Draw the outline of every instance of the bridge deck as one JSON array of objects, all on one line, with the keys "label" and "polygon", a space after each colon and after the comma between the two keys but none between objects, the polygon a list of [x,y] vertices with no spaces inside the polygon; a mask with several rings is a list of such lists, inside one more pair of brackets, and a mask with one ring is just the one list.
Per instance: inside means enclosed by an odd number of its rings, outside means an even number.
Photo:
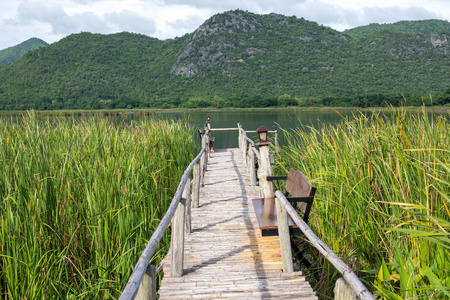
[{"label": "bridge deck", "polygon": [[242,155],[238,149],[221,149],[211,154],[208,164],[208,170],[205,175],[205,184],[200,193],[200,207],[192,210],[192,233],[185,236],[184,276],[179,278],[170,278],[170,258],[169,254],[164,260],[164,275],[159,292],[161,299],[218,299],[222,298],[251,299],[317,299],[309,284],[300,272],[288,273],[282,273],[282,265],[278,237],[262,237],[253,210],[251,199],[260,197],[258,187],[251,187],[247,170],[242,161]]}]

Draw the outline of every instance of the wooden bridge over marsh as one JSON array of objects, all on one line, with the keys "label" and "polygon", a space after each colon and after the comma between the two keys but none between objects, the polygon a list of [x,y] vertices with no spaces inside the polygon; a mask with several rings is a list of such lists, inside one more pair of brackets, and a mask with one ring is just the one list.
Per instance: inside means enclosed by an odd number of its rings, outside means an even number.
[{"label": "wooden bridge over marsh", "polygon": [[[141,256],[120,299],[156,299],[156,266],[148,265],[163,234],[171,222],[172,241],[169,252],[161,264],[164,273],[158,293],[160,299],[319,299],[301,272],[295,271],[290,246],[290,232],[293,228],[300,229],[310,241],[319,251],[323,252],[344,276],[335,289],[345,291],[339,299],[354,299],[358,296],[362,299],[375,299],[351,270],[325,245],[319,240],[282,193],[273,189],[269,147],[262,141],[258,151],[254,142],[250,140],[240,125],[234,130],[239,130],[239,149],[221,149],[211,152],[210,139],[211,128],[208,121],[202,140],[202,150],[186,170],[171,205]],[[275,225],[265,224],[262,217],[268,208],[270,215],[275,218]],[[309,194],[296,199],[313,204]],[[280,234],[264,234],[269,227]],[[255,165],[257,159],[259,167],[258,173],[259,183],[258,187]],[[265,198],[260,208],[254,202]],[[193,175],[192,183],[190,179],[191,171]],[[289,193],[297,193],[290,188]]]}]

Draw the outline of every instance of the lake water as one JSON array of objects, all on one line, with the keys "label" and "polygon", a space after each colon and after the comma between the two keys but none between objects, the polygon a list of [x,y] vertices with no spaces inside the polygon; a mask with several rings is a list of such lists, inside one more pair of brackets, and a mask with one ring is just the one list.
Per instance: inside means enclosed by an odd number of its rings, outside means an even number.
[{"label": "lake water", "polygon": [[[330,110],[304,111],[296,110],[274,111],[265,110],[263,111],[222,111],[200,112],[158,112],[157,117],[168,119],[184,119],[197,128],[204,128],[206,121],[206,115],[211,115],[211,128],[237,128],[237,122],[241,123],[245,131],[254,131],[263,125],[270,130],[278,130],[279,143],[283,141],[283,136],[281,128],[288,129],[311,125],[316,126],[320,123],[327,124],[335,124],[343,122],[344,117],[354,114],[356,112],[347,111],[338,113]],[[219,132],[215,131],[211,133],[215,138],[214,148],[233,148],[238,146],[238,131]],[[257,140],[257,133],[247,135],[254,140]]]}]

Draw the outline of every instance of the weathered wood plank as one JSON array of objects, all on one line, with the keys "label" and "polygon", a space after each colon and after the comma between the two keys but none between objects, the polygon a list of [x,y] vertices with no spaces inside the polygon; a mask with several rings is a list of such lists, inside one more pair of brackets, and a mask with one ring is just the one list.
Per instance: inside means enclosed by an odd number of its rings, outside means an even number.
[{"label": "weathered wood plank", "polygon": [[164,260],[164,275],[159,292],[160,299],[224,299],[228,298],[245,299],[317,299],[312,289],[300,272],[282,273],[282,265],[279,240],[278,236],[262,237],[251,202],[252,198],[259,198],[259,187],[252,186],[249,175],[243,162],[241,149],[226,149],[211,153],[207,172],[204,178],[204,185],[199,194],[200,207],[192,209],[192,233],[185,236],[183,277],[171,277],[170,272],[171,264],[170,259],[172,248]]}]

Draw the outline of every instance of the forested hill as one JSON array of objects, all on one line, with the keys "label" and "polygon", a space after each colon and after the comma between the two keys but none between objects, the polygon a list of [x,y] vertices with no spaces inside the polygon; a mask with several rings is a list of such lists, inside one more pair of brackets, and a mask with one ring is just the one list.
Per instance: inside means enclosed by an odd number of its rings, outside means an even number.
[{"label": "forested hill", "polygon": [[[49,46],[32,51],[13,63],[0,67],[0,109],[118,108],[133,107],[169,107],[236,106],[240,107],[276,105],[282,94],[282,104],[324,105],[342,104],[345,99],[378,94],[400,95],[404,93],[434,95],[445,92],[450,86],[449,32],[421,34],[411,34],[386,30],[373,32],[361,38],[355,38],[348,35],[303,19],[275,14],[259,15],[237,10],[213,16],[192,33],[182,37],[163,41],[139,34],[123,33],[108,35],[85,33],[71,35]],[[347,105],[380,105],[384,97],[378,96],[377,103],[343,103]]]},{"label": "forested hill", "polygon": [[450,33],[450,22],[442,20],[430,19],[432,20],[412,21],[402,21],[391,24],[381,24],[375,23],[364,26],[361,26],[344,31],[344,33],[351,35],[353,37],[362,37],[378,31],[387,30],[398,32],[413,34],[420,34],[424,35],[436,33]]},{"label": "forested hill", "polygon": [[15,46],[0,50],[0,65],[7,64],[12,62],[24,56],[28,52],[38,48],[47,46],[49,44],[44,41],[40,39],[36,38],[32,38]]}]

